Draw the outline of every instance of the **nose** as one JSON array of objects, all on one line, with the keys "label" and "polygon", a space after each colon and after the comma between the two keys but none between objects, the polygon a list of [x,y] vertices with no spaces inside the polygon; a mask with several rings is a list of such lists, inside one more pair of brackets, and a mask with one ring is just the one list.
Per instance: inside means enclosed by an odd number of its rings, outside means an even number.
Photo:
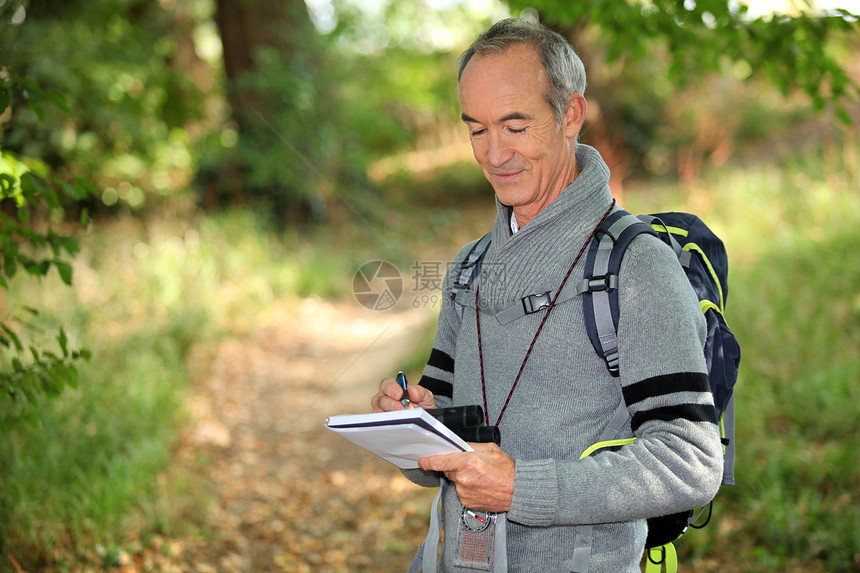
[{"label": "nose", "polygon": [[487,160],[492,167],[500,167],[510,160],[514,155],[513,150],[505,138],[503,133],[498,130],[492,130],[489,134],[488,141]]}]

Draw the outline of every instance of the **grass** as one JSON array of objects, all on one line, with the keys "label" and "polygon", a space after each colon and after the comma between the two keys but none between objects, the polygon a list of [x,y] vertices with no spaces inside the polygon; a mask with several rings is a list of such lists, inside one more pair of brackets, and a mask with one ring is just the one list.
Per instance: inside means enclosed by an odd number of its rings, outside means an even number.
[{"label": "grass", "polygon": [[[40,426],[20,428],[0,440],[0,529],[3,547],[28,569],[43,563],[114,563],[123,543],[147,543],[164,531],[183,527],[183,512],[194,511],[196,495],[180,482],[165,483],[157,478],[169,463],[183,419],[181,403],[200,366],[193,353],[224,337],[250,331],[269,303],[287,297],[349,297],[353,271],[368,259],[387,259],[407,269],[413,260],[448,260],[455,248],[491,224],[492,203],[490,198],[474,211],[435,205],[392,209],[373,222],[334,226],[307,234],[267,229],[251,211],[236,211],[205,216],[186,207],[142,219],[127,217],[102,223],[83,238],[72,291],[55,278],[16,286],[8,298],[43,309],[44,319],[64,324],[74,344],[91,347],[95,356],[81,371],[81,386],[42,408]],[[781,163],[728,167],[706,175],[699,188],[682,190],[668,183],[657,194],[629,184],[625,206],[635,212],[677,209],[697,211],[726,242],[731,263],[727,319],[743,345],[741,376],[737,390],[738,485],[724,490],[717,499],[712,525],[688,534],[677,544],[687,570],[754,571],[857,571],[860,567],[860,482],[855,462],[860,440],[855,431],[860,393],[860,267],[855,262],[860,243],[860,200],[848,146],[809,150]],[[416,377],[428,348],[408,368]]]},{"label": "grass", "polygon": [[[16,280],[7,294],[9,306],[26,305],[39,308],[46,327],[63,323],[73,347],[84,346],[94,351],[90,363],[80,365],[79,388],[66,391],[59,399],[42,403],[37,426],[21,426],[3,434],[0,444],[0,572],[10,567],[9,553],[27,570],[47,564],[114,563],[124,543],[139,543],[185,526],[183,511],[194,511],[201,501],[182,484],[183,476],[170,475],[174,483],[164,484],[163,470],[169,465],[183,419],[182,402],[206,358],[194,358],[225,336],[240,336],[254,328],[258,318],[273,301],[310,296],[343,298],[351,295],[353,273],[366,260],[384,258],[409,268],[407,241],[391,239],[398,227],[356,225],[301,234],[294,230],[274,231],[249,210],[238,210],[205,216],[190,206],[177,206],[141,219],[124,216],[100,223],[80,238],[82,251],[75,262],[74,287],[65,287],[57,277]],[[436,221],[444,225],[444,216],[437,210]]]},{"label": "grass", "polygon": [[[736,391],[737,413],[737,486],[723,489],[716,501],[714,523],[701,531],[691,531],[678,544],[685,562],[726,560],[719,571],[858,571],[860,565],[860,475],[855,466],[860,439],[856,432],[860,389],[860,267],[856,262],[860,246],[860,199],[856,174],[842,161],[857,150],[857,141],[848,143],[842,154],[810,151],[783,163],[722,170],[709,176],[701,191],[712,206],[701,214],[725,240],[730,258],[730,293],[726,316],[742,347],[741,373]],[[687,203],[703,203],[694,192]]]}]

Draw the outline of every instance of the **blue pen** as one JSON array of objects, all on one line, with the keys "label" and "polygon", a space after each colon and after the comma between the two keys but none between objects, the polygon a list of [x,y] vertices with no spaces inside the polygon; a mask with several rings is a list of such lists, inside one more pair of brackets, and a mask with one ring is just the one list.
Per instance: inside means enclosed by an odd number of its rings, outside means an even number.
[{"label": "blue pen", "polygon": [[402,388],[403,392],[401,399],[401,403],[405,409],[410,406],[410,401],[408,396],[407,385],[407,381],[405,376],[403,372],[399,371],[396,377],[396,381],[400,386]]}]

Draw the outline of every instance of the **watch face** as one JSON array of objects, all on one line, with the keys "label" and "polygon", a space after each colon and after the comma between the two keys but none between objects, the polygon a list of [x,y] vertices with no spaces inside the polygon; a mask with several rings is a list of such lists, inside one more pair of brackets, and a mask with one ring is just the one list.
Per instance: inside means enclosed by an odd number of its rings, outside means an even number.
[{"label": "watch face", "polygon": [[477,532],[485,530],[491,523],[491,515],[489,512],[475,511],[465,507],[462,514],[462,523],[465,528],[470,531]]}]

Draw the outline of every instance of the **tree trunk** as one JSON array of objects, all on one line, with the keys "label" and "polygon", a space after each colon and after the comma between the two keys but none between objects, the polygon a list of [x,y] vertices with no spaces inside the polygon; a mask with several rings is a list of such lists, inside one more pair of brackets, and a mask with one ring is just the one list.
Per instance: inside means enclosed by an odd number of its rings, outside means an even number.
[{"label": "tree trunk", "polygon": [[232,116],[239,128],[240,133],[249,129],[256,111],[265,116],[267,110],[259,108],[266,105],[251,90],[241,85],[241,78],[248,73],[256,71],[256,54],[260,48],[273,48],[283,55],[284,59],[288,59],[294,50],[302,49],[295,43],[306,34],[311,26],[304,0],[217,0],[216,13],[216,23],[220,32],[223,49],[223,58],[227,84],[227,98],[232,110]]},{"label": "tree trunk", "polygon": [[285,177],[268,175],[264,182],[256,175],[259,165],[271,160],[264,157],[278,150],[280,134],[274,133],[276,120],[289,106],[291,94],[271,89],[284,72],[276,69],[270,77],[261,66],[261,50],[273,51],[278,63],[291,62],[304,51],[312,51],[309,40],[313,31],[304,0],[217,0],[215,19],[221,36],[226,83],[226,98],[231,110],[231,117],[238,131],[241,151],[237,148],[225,150],[224,155],[202,179],[206,180],[204,204],[211,205],[227,203],[238,205],[259,201],[276,202],[279,213],[292,209],[291,202],[301,203],[300,194]]}]

